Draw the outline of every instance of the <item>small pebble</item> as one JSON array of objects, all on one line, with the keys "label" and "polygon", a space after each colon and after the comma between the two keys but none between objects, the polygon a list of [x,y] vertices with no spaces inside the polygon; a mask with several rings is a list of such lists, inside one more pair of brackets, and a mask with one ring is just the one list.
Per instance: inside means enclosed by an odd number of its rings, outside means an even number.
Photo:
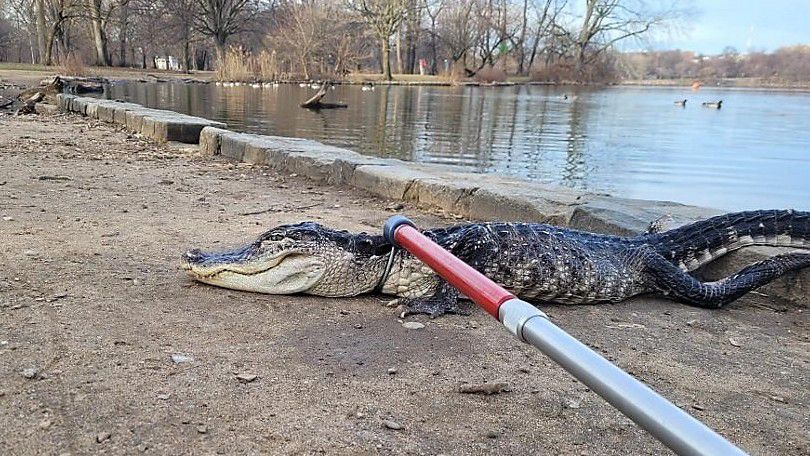
[{"label": "small pebble", "polygon": [[499,432],[494,430],[491,430],[486,433],[486,437],[492,439],[496,439],[500,434]]},{"label": "small pebble", "polygon": [[382,424],[385,428],[393,430],[399,430],[403,429],[402,425],[392,420],[383,420]]},{"label": "small pebble", "polygon": [[208,430],[206,426],[202,425],[201,425],[197,427],[197,432],[201,434],[206,434]]},{"label": "small pebble", "polygon": [[193,358],[189,356],[177,353],[171,355],[171,358],[174,363],[177,364],[185,363],[193,361]]},{"label": "small pebble", "polygon": [[397,373],[397,369],[393,367],[392,367],[388,369],[387,372],[389,375],[393,375]]},{"label": "small pebble", "polygon": [[102,443],[110,439],[111,437],[111,433],[107,432],[101,432],[96,435],[96,442],[98,443]]},{"label": "small pebble", "polygon": [[157,397],[158,399],[163,400],[167,400],[171,397],[170,396],[169,394],[158,394]]},{"label": "small pebble", "polygon": [[407,329],[416,330],[420,329],[425,328],[425,325],[419,322],[413,321],[410,321],[403,323],[402,326]]},{"label": "small pebble", "polygon": [[35,367],[30,367],[32,368],[27,368],[22,371],[21,374],[24,378],[29,379],[34,379],[38,376],[39,372],[39,369]]},{"label": "small pebble", "polygon": [[702,406],[703,405],[698,404],[692,404],[692,408],[694,408],[695,410],[702,411],[706,409]]},{"label": "small pebble", "polygon": [[243,383],[248,383],[252,382],[257,379],[257,375],[253,374],[243,373],[241,373],[236,375],[237,380],[238,380]]},{"label": "small pebble", "polygon": [[4,216],[2,217],[4,221],[14,221],[14,218],[10,216]]}]

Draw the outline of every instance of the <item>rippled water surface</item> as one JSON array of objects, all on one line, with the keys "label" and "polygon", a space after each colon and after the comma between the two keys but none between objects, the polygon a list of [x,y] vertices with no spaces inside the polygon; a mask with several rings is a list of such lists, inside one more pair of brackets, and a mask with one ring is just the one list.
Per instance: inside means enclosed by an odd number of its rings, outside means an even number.
[{"label": "rippled water surface", "polygon": [[[692,90],[665,88],[614,88],[579,90],[543,86],[477,87],[377,86],[374,91],[362,91],[359,86],[338,86],[326,100],[347,102],[350,108],[312,112],[297,106],[316,91],[285,83],[275,88],[232,87],[126,82],[112,86],[106,96],[226,122],[232,130],[309,138],[368,154],[423,162],[459,165],[476,172],[506,174],[578,189],[607,192],[618,196],[675,201],[730,210],[789,207],[810,210],[810,94],[800,93],[710,89]],[[722,110],[702,108],[701,101],[723,99]],[[673,106],[674,99],[689,99],[685,108]]]}]

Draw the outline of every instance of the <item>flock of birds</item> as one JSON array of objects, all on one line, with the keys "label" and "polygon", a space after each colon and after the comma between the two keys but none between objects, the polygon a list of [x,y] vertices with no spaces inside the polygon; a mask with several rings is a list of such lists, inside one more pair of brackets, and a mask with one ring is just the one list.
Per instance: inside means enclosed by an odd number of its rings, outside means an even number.
[{"label": "flock of birds", "polygon": [[[228,87],[249,86],[253,88],[279,88],[280,82],[251,83],[235,82],[224,82],[216,81],[216,86]],[[701,104],[703,107],[713,109],[722,109],[723,99],[716,101],[708,101]],[[322,89],[322,84],[318,82],[300,82],[299,87],[304,88],[308,87],[315,90]],[[361,91],[374,91],[376,87],[371,83],[363,83],[361,87]],[[566,93],[560,97],[565,101],[573,101],[577,99],[577,95],[570,95]],[[688,100],[684,99],[674,101],[674,105],[685,108]],[[335,89],[334,85],[329,87],[333,90]]]},{"label": "flock of birds", "polygon": [[[715,109],[721,109],[722,107],[723,100],[719,100],[717,101],[713,101],[703,102],[701,105],[706,108]],[[687,98],[682,100],[678,100],[674,101],[674,106],[685,107],[687,103]]]},{"label": "flock of birds", "polygon": [[[251,83],[241,82],[225,82],[217,81],[214,85],[224,87],[234,87],[245,86],[255,88],[277,88],[281,85],[278,81],[260,83],[258,82]],[[319,82],[302,82],[297,85],[302,88],[310,88],[316,90],[320,90],[323,85]],[[374,91],[375,89],[373,83],[363,83],[361,89],[363,91]],[[331,84],[330,89],[334,91],[335,86]]]}]

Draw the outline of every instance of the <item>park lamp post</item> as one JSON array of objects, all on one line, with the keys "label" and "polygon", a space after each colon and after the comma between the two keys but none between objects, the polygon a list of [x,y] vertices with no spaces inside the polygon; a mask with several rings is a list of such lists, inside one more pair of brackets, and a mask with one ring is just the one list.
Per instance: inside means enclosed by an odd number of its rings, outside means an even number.
[{"label": "park lamp post", "polygon": [[410,220],[402,216],[393,216],[385,223],[384,234],[387,241],[406,250],[430,267],[445,280],[499,321],[517,338],[537,348],[637,424],[679,455],[746,455],[743,451],[690,415],[552,323],[546,314],[525,301],[519,299],[450,253],[418,231]]}]

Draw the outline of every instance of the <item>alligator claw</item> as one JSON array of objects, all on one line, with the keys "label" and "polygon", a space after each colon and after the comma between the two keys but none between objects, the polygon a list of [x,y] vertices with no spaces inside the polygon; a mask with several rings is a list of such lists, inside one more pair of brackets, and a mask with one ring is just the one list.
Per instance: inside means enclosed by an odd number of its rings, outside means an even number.
[{"label": "alligator claw", "polygon": [[402,298],[401,303],[405,305],[405,310],[400,314],[400,318],[404,318],[410,315],[421,314],[425,314],[433,318],[446,314],[470,315],[472,310],[472,306],[469,302],[459,303],[459,295],[456,289],[444,282],[433,295],[417,298]]}]

